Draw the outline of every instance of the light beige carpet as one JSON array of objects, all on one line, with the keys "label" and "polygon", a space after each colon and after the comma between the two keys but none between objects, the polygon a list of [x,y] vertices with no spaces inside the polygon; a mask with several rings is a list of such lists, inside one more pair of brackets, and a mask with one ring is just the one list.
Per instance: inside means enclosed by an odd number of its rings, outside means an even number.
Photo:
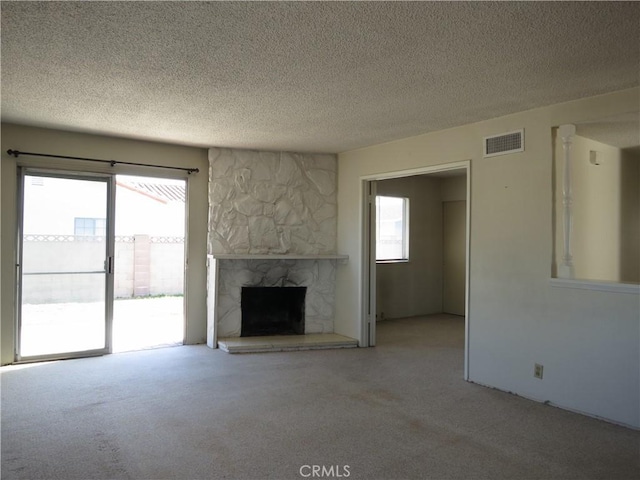
[{"label": "light beige carpet", "polygon": [[378,325],[378,347],[371,348],[231,355],[202,346],[186,346],[16,368],[2,368],[2,479],[301,479],[317,464],[351,479],[637,479],[640,475],[640,433],[463,381],[463,322],[459,317],[439,316],[384,322]]}]

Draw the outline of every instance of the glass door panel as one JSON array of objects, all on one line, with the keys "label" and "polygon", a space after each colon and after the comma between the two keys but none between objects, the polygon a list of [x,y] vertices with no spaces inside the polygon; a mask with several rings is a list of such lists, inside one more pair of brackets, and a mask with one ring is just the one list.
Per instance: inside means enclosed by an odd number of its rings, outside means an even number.
[{"label": "glass door panel", "polygon": [[185,257],[186,181],[182,179],[167,179],[148,177],[116,175],[116,211],[114,255],[115,260],[113,324],[113,351],[117,352],[172,345],[182,344],[184,336],[184,287]]},{"label": "glass door panel", "polygon": [[21,235],[19,338],[18,359],[34,357],[66,357],[108,352],[108,339],[109,302],[108,269],[111,263],[109,238],[107,231],[109,212],[110,179],[103,177],[62,177],[28,172],[22,176],[23,208]]}]

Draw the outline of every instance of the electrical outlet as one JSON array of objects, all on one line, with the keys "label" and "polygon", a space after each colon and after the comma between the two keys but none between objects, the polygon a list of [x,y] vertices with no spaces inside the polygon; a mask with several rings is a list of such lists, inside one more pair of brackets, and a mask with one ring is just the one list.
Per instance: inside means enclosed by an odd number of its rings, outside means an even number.
[{"label": "electrical outlet", "polygon": [[539,364],[536,363],[534,366],[534,377],[540,379],[544,378],[543,377],[543,365]]}]

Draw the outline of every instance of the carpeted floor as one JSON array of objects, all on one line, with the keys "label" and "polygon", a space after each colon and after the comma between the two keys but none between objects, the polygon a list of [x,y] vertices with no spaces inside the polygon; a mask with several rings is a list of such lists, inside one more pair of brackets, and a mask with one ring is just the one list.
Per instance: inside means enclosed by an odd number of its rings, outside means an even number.
[{"label": "carpeted floor", "polygon": [[2,479],[267,479],[334,478],[369,479],[637,479],[640,475],[640,432],[634,431],[462,381],[464,322],[458,317],[440,315],[379,323],[377,348],[232,355],[202,346],[185,346],[2,369],[1,443]]}]

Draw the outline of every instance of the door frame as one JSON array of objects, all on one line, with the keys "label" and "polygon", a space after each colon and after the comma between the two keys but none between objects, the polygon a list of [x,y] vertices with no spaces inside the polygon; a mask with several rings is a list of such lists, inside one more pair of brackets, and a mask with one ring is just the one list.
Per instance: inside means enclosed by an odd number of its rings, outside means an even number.
[{"label": "door frame", "polygon": [[[115,233],[115,183],[117,175],[123,175],[184,180],[186,189],[185,204],[184,283],[183,320],[183,344],[187,344],[187,335],[189,311],[189,258],[190,254],[189,245],[189,195],[190,175],[186,172],[157,170],[152,166],[145,166],[120,164],[114,165],[80,163],[84,164],[80,169],[76,160],[59,159],[21,158],[16,161],[16,174],[15,181],[17,185],[15,210],[16,214],[15,229],[16,234],[14,248],[14,280],[13,311],[14,317],[13,328],[13,364],[42,361],[47,359],[31,357],[22,360],[18,356],[19,321],[18,317],[21,301],[18,285],[20,273],[18,266],[21,262],[20,255],[20,237],[22,229],[21,221],[22,215],[22,182],[20,182],[20,172],[25,169],[64,177],[66,174],[90,177],[101,176],[111,176],[113,180],[113,199],[114,223],[111,227],[111,232]],[[83,351],[81,357],[93,356]],[[97,357],[106,353],[96,353]],[[113,239],[115,244],[115,235],[111,235]]]},{"label": "door frame", "polygon": [[[113,303],[114,281],[113,271],[115,240],[114,232],[115,222],[115,175],[107,173],[97,173],[59,169],[52,169],[18,165],[17,170],[18,190],[17,202],[16,273],[16,324],[14,342],[14,357],[15,363],[25,363],[95,356],[111,353],[112,345]],[[45,177],[104,182],[106,186],[106,228],[105,251],[105,330],[104,335],[105,347],[100,349],[55,353],[51,354],[23,356],[21,352],[22,314],[22,282],[24,210],[24,183],[27,175],[36,175]]]},{"label": "door frame", "polygon": [[361,265],[361,304],[360,347],[375,347],[376,321],[376,275],[375,242],[376,234],[375,209],[371,206],[375,203],[376,181],[398,178],[439,173],[455,170],[464,170],[466,175],[466,241],[465,292],[465,314],[464,373],[464,379],[469,380],[469,346],[470,306],[469,302],[470,294],[470,266],[471,252],[470,248],[471,228],[471,160],[463,161],[411,169],[374,174],[360,177],[362,202],[361,243],[362,260]]}]

